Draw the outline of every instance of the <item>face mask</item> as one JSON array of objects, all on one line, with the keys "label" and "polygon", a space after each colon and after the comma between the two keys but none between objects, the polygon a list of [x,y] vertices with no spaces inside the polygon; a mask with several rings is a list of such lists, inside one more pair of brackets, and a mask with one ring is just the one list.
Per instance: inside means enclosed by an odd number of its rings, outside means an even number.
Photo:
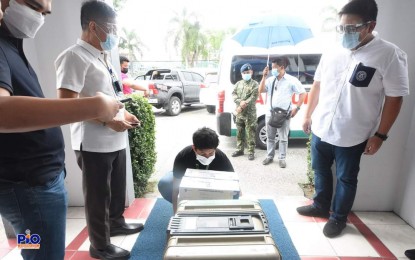
[{"label": "face mask", "polygon": [[14,37],[22,39],[25,38],[34,38],[38,30],[40,29],[44,22],[44,16],[40,13],[28,7],[28,6],[17,3],[15,0],[11,0],[8,7],[5,9],[3,20],[10,32]]},{"label": "face mask", "polygon": [[198,154],[196,154],[196,159],[202,164],[206,166],[210,164],[215,158],[215,154],[211,156],[208,158],[205,157]]},{"label": "face mask", "polygon": [[250,74],[242,74],[242,76],[243,80],[248,81],[251,79],[252,75]]},{"label": "face mask", "polygon": [[[113,49],[114,47],[118,45],[119,39],[117,35],[111,33],[107,33],[106,41],[102,42],[96,33],[95,34],[98,39],[99,39],[101,48],[105,51],[109,51]],[[101,27],[97,25],[103,32],[105,32]]]},{"label": "face mask", "polygon": [[121,71],[122,73],[127,74],[128,72],[128,68],[123,68]]},{"label": "face mask", "polygon": [[278,69],[272,69],[272,71],[271,72],[274,77],[278,77],[279,76],[279,72]]},{"label": "face mask", "polygon": [[345,48],[349,49],[353,49],[359,45],[360,44],[359,37],[359,32],[354,32],[356,33],[346,33],[342,34],[341,38],[342,46]]}]

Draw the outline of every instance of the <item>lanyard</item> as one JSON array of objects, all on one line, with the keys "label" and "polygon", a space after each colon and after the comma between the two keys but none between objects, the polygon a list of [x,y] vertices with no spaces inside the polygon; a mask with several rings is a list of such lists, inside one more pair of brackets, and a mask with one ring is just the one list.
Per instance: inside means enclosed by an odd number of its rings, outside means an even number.
[{"label": "lanyard", "polygon": [[116,76],[111,67],[107,64],[106,59],[106,54],[104,54],[104,60],[106,61],[101,60],[101,58],[98,58],[100,62],[104,65],[108,72],[109,72],[111,79],[113,90],[115,94],[115,96],[120,97],[122,96],[122,90],[119,82]]}]

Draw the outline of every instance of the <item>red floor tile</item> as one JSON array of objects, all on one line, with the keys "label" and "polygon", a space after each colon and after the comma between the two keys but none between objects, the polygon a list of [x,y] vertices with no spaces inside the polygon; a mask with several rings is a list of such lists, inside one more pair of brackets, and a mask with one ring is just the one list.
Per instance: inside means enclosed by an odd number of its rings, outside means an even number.
[{"label": "red floor tile", "polygon": [[87,228],[86,226],[75,238],[66,248],[66,250],[70,250],[75,251],[79,249],[81,245],[85,242],[88,237],[88,233]]}]

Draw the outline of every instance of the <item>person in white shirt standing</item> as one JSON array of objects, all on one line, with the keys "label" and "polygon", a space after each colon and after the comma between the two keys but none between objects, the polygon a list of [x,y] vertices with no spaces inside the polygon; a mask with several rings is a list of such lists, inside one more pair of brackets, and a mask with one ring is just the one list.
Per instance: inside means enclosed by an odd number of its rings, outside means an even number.
[{"label": "person in white shirt standing", "polygon": [[[323,230],[324,235],[328,237],[337,237],[346,226],[347,217],[351,210],[355,198],[360,161],[362,154],[373,155],[380,149],[397,117],[400,111],[404,96],[409,95],[409,86],[407,62],[407,55],[395,45],[382,39],[373,31],[375,27],[378,9],[375,0],[352,0],[343,7],[339,13],[340,17],[340,24],[335,28],[341,36],[343,48],[323,54],[314,78],[314,83],[309,94],[308,105],[302,129],[307,133],[312,132],[311,151],[312,165],[315,175],[315,195],[313,204],[297,208],[298,213],[302,215],[329,218]],[[333,199],[333,183],[331,167],[336,161],[336,175],[337,181],[335,195]],[[332,213],[328,212],[332,206]]]},{"label": "person in white shirt standing", "polygon": [[[279,165],[282,169],[286,167],[286,157],[288,146],[288,137],[290,126],[290,118],[294,117],[300,109],[306,95],[306,91],[301,83],[297,78],[286,73],[286,69],[288,65],[288,59],[284,55],[272,61],[272,76],[268,78],[269,69],[267,65],[263,71],[263,77],[259,86],[259,93],[267,92],[267,104],[266,116],[267,138],[267,156],[263,162],[263,165],[267,165],[272,162],[275,154],[275,139],[277,132],[279,139]],[[279,129],[268,124],[271,114],[271,110],[279,108],[286,110],[290,114]],[[293,94],[299,94],[299,99],[296,107],[292,108],[291,103]]]},{"label": "person in white shirt standing", "polygon": [[[126,161],[127,129],[133,128],[140,121],[124,109],[111,121],[105,122],[94,120],[71,124],[71,135],[72,147],[75,151],[78,163],[82,171],[87,226],[91,245],[89,250],[91,257],[105,259],[129,259],[130,252],[110,243],[110,236],[131,234],[143,230],[143,224],[127,224],[123,216],[125,202],[126,184]],[[77,43],[60,54],[55,63],[56,69],[58,94],[59,98],[73,98],[94,96],[97,91],[116,98],[120,98],[122,94],[119,82],[113,68],[107,58],[108,52],[119,44],[116,29],[116,13],[106,2],[93,0],[84,2],[81,9],[81,20],[82,34]]]}]

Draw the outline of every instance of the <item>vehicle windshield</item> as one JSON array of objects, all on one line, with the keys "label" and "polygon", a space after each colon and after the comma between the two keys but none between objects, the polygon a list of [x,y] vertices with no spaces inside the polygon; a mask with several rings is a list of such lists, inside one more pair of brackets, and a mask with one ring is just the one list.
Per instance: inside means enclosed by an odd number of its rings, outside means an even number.
[{"label": "vehicle windshield", "polygon": [[[313,83],[313,78],[321,57],[321,54],[295,54],[293,55],[285,55],[289,61],[289,65],[286,69],[287,73],[298,78],[303,85],[308,85]],[[263,75],[263,69],[265,68],[267,61],[267,55],[238,55],[233,57],[232,62],[230,77],[231,77],[230,81],[234,84],[242,79],[240,71],[241,66],[246,63],[250,63],[253,69],[253,79],[260,83]],[[269,59],[269,66],[271,69],[271,61],[278,57],[277,55],[271,55]]]}]

